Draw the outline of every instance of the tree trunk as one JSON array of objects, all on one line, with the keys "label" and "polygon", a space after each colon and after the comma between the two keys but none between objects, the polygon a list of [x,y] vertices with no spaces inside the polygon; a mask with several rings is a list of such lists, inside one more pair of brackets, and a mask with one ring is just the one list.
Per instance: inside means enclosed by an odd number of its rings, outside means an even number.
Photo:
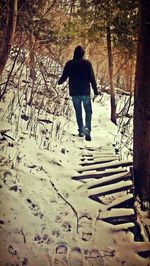
[{"label": "tree trunk", "polygon": [[114,82],[113,65],[112,47],[111,44],[111,37],[110,26],[107,26],[107,42],[108,58],[108,64],[109,72],[110,86],[111,102],[111,120],[115,125],[116,123],[116,106],[115,99]]},{"label": "tree trunk", "polygon": [[140,0],[141,8],[141,16],[139,30],[139,38],[137,56],[136,72],[134,100],[135,101],[134,108],[134,164],[135,184],[136,192],[141,198],[143,201],[145,196],[146,196],[150,203],[150,49],[150,0]]},{"label": "tree trunk", "polygon": [[32,85],[30,94],[30,98],[28,104],[31,105],[33,100],[34,91],[35,81],[36,76],[35,65],[35,38],[32,32],[30,34],[29,32],[30,48],[30,77],[32,81]]},{"label": "tree trunk", "polygon": [[35,69],[35,38],[33,34],[33,33],[30,32],[29,34],[30,48],[30,77],[32,80],[35,79],[35,74],[36,76]]},{"label": "tree trunk", "polygon": [[1,75],[6,64],[11,47],[11,45],[13,41],[16,28],[17,19],[18,1],[19,0],[9,0],[8,5],[7,23],[5,28],[5,32],[6,32],[2,42],[2,46],[0,50],[0,75]]},{"label": "tree trunk", "polygon": [[81,17],[81,22],[82,20],[80,31],[81,34],[80,39],[81,44],[83,47],[86,54],[87,54],[87,40],[85,32],[86,19],[87,5],[87,0],[80,0]]}]

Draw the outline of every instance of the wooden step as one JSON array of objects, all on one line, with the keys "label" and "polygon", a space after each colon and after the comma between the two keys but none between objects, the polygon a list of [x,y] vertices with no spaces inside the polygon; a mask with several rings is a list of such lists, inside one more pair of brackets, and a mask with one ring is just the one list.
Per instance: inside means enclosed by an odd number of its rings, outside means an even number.
[{"label": "wooden step", "polygon": [[89,161],[89,159],[87,162],[87,160],[79,164],[79,165],[84,166],[88,166],[92,165],[99,164],[106,162],[114,161],[118,158],[115,156],[110,156],[112,157],[107,157],[106,159],[106,157],[95,159]]},{"label": "wooden step", "polygon": [[114,224],[114,225],[111,230],[114,231],[124,231],[122,230],[126,231],[130,231],[128,230],[134,227],[135,227],[135,223],[131,222],[126,222],[124,223],[120,223],[122,224],[117,223],[119,224]]},{"label": "wooden step", "polygon": [[104,219],[108,218],[124,216],[124,217],[127,216],[133,215],[135,214],[135,210],[132,208],[127,209],[125,208],[118,208],[116,209],[112,209],[109,211],[104,211],[100,212],[98,219]]},{"label": "wooden step", "polygon": [[114,150],[108,151],[110,150],[101,151],[87,150],[89,151],[84,151],[80,153],[80,156],[83,157],[93,156],[93,157],[97,156],[110,155],[116,155],[115,151]]},{"label": "wooden step", "polygon": [[123,161],[115,160],[115,161],[104,163],[96,165],[84,166],[85,167],[80,167],[76,170],[80,173],[83,173],[85,171],[97,170],[97,171],[99,170],[111,168],[115,168],[120,166],[125,167],[130,166],[134,163],[131,161]]},{"label": "wooden step", "polygon": [[133,209],[134,199],[134,195],[131,193],[128,194],[120,197],[119,197],[112,202],[113,203],[108,204],[107,209],[108,210],[112,209],[113,208],[122,208],[131,207],[131,205]]},{"label": "wooden step", "polygon": [[83,174],[77,175],[72,177],[72,179],[77,180],[89,179],[91,178],[98,179],[103,177],[113,175],[111,174],[122,173],[127,172],[126,169],[121,168],[118,168],[114,169],[110,169],[106,170],[108,169],[101,171],[91,171],[90,173],[90,170],[87,174]]},{"label": "wooden step", "polygon": [[94,151],[96,152],[92,151],[87,151],[89,152],[82,153],[81,156],[83,158],[94,157],[109,156],[116,156],[116,153],[112,151],[112,152],[107,151],[103,152]]},{"label": "wooden step", "polygon": [[86,151],[92,151],[97,152],[98,151],[99,152],[110,151],[114,152],[115,150],[112,146],[110,147],[106,146],[94,147],[87,146],[85,147],[81,147],[78,149]]},{"label": "wooden step", "polygon": [[86,186],[89,190],[90,189],[102,186],[113,184],[117,182],[129,179],[131,179],[131,175],[130,172],[126,172],[124,173],[120,173],[112,175],[106,177],[102,177],[101,179],[91,181],[91,182],[89,181]]},{"label": "wooden step", "polygon": [[114,185],[114,184],[104,186],[90,189],[88,189],[88,197],[96,196],[98,197],[111,194],[119,192],[124,191],[130,190],[134,188],[133,183],[131,180],[129,181],[123,181],[119,182]]},{"label": "wooden step", "polygon": [[120,208],[116,209],[111,209],[110,211],[100,212],[100,214],[98,218],[100,220],[101,220],[114,224],[118,224],[131,222],[135,222],[136,218],[136,215],[134,209],[130,208],[130,209],[123,208]]},{"label": "wooden step", "polygon": [[101,155],[94,155],[82,156],[80,160],[80,161],[84,162],[88,161],[87,162],[89,161],[101,159],[106,158],[112,157],[118,159],[118,157],[114,154],[103,154]]},{"label": "wooden step", "polygon": [[106,222],[110,223],[114,225],[122,224],[126,223],[130,223],[133,222],[133,224],[136,220],[136,215],[134,214],[135,215],[124,216],[114,217],[102,218],[101,220],[105,221]]}]

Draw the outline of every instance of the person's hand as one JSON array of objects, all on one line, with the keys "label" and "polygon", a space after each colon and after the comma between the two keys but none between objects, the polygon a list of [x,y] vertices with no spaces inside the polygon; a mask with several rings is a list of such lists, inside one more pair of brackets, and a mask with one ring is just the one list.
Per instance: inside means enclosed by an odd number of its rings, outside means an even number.
[{"label": "person's hand", "polygon": [[94,94],[93,101],[94,102],[98,95],[99,94]]},{"label": "person's hand", "polygon": [[102,96],[103,95],[101,89],[101,87],[99,86],[97,87],[98,93],[96,93],[100,96]]},{"label": "person's hand", "polygon": [[103,95],[100,89],[98,92],[99,97],[100,96],[102,96]]}]

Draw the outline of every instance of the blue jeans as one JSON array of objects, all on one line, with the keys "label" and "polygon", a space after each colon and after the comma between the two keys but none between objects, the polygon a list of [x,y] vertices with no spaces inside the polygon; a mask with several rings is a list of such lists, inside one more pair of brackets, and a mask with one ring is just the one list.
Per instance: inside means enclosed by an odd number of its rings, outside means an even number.
[{"label": "blue jeans", "polygon": [[84,127],[82,115],[82,102],[84,107],[85,113],[85,128],[87,128],[90,132],[91,130],[91,126],[92,110],[92,106],[90,96],[86,95],[81,95],[83,96],[72,96],[73,105],[75,110],[79,133],[83,133],[84,131]]}]

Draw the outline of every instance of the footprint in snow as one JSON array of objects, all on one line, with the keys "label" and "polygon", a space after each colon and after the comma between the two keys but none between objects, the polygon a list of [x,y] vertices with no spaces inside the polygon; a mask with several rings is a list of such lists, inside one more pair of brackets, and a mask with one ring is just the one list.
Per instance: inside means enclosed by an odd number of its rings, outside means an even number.
[{"label": "footprint in snow", "polygon": [[84,264],[84,260],[83,255],[80,248],[78,247],[74,247],[69,253],[68,260],[69,258],[69,265],[72,266],[83,266]]},{"label": "footprint in snow", "polygon": [[67,246],[64,244],[58,244],[55,249],[54,265],[55,266],[69,266],[67,258],[67,254],[68,250]]},{"label": "footprint in snow", "polygon": [[42,237],[40,234],[36,233],[34,237],[34,241],[35,241],[39,244],[45,243],[45,244],[49,245],[53,243],[55,241],[51,238],[53,237],[51,237],[47,234],[43,234]]},{"label": "footprint in snow", "polygon": [[85,249],[84,253],[85,259],[88,264],[88,266],[104,266],[104,262],[101,254],[99,251],[100,250],[94,249],[89,250],[91,251],[86,251]]},{"label": "footprint in snow", "polygon": [[92,236],[93,232],[93,220],[89,215],[85,213],[85,214],[82,215],[79,219],[79,232],[80,236],[83,241],[90,241],[92,239],[93,235]]},{"label": "footprint in snow", "polygon": [[44,214],[40,212],[39,206],[31,201],[30,199],[25,200],[28,202],[30,210],[32,210],[33,215],[39,217],[41,220],[43,218]]}]

